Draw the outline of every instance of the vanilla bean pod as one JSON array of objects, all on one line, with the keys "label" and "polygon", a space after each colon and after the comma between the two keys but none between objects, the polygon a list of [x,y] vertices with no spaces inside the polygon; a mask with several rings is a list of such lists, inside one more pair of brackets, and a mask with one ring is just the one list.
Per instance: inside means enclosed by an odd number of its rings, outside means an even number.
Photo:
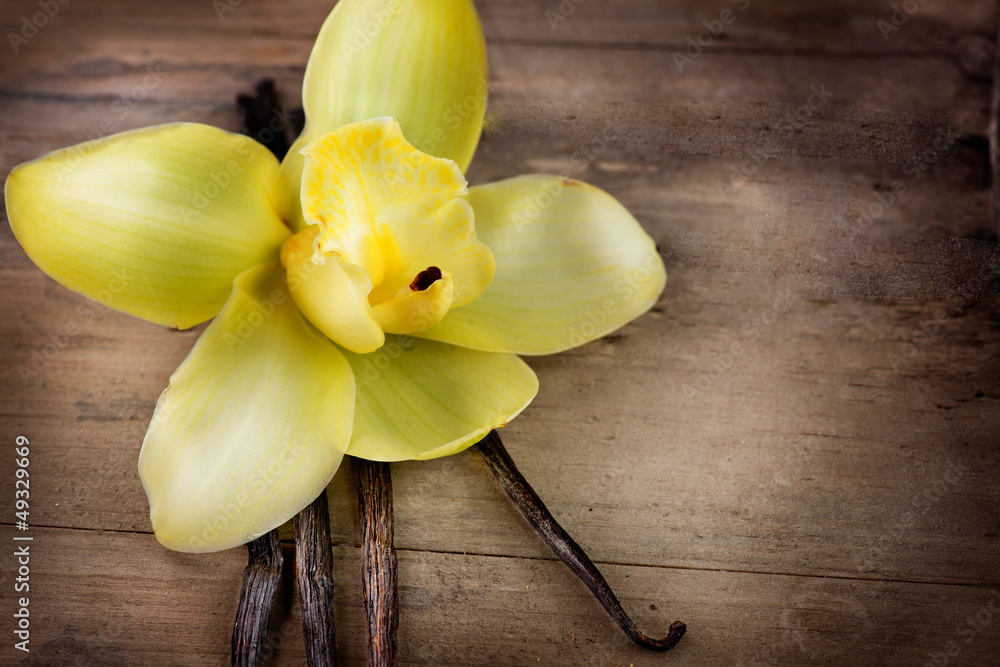
[{"label": "vanilla bean pod", "polygon": [[360,527],[362,540],[362,572],[363,596],[369,630],[369,667],[392,667],[398,663],[398,624],[399,614],[397,592],[397,563],[393,540],[393,515],[391,477],[388,463],[351,458],[352,467],[358,490]]},{"label": "vanilla bean pod", "polygon": [[335,627],[333,613],[334,592],[333,563],[329,525],[329,513],[327,496],[325,490],[312,503],[296,516],[294,521],[296,542],[295,562],[296,566],[296,577],[301,603],[303,626],[307,663],[310,667],[336,666]]},{"label": "vanilla bean pod", "polygon": [[641,647],[653,651],[666,651],[674,647],[685,633],[687,625],[675,620],[669,627],[667,636],[662,639],[653,639],[640,632],[635,624],[623,609],[620,602],[600,572],[583,550],[557,523],[538,496],[518,470],[495,430],[473,447],[481,454],[506,494],[547,545],[590,589],[613,619],[631,640]]},{"label": "vanilla bean pod", "polygon": [[255,84],[253,95],[241,94],[237,96],[237,112],[240,119],[240,133],[255,139],[266,147],[280,160],[285,156],[290,146],[289,133],[294,137],[300,133],[304,122],[304,115],[299,108],[286,113],[282,111],[274,81],[270,79],[262,79]]},{"label": "vanilla bean pod", "polygon": [[275,596],[281,576],[283,560],[277,530],[275,529],[248,544],[248,563],[243,573],[243,580],[240,598],[236,614],[231,644],[231,664],[240,667],[259,667],[263,662],[266,635],[269,625]]}]

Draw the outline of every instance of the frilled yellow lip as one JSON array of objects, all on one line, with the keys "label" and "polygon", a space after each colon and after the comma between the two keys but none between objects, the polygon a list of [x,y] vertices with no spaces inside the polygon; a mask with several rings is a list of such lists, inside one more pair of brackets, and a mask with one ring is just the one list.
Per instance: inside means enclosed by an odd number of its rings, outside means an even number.
[{"label": "frilled yellow lip", "polygon": [[371,353],[383,345],[385,333],[410,334],[422,332],[439,323],[451,308],[464,306],[479,297],[492,283],[496,264],[491,250],[477,239],[473,212],[466,199],[466,181],[454,161],[429,155],[414,148],[404,137],[398,122],[389,117],[352,123],[315,139],[301,151],[305,156],[301,192],[303,217],[310,226],[283,244],[281,258],[292,279],[292,296],[308,319],[335,342],[356,353]]}]

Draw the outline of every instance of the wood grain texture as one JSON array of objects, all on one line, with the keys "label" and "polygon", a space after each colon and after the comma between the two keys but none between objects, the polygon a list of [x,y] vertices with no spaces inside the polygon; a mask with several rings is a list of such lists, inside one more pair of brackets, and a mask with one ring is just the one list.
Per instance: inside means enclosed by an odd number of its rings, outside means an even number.
[{"label": "wood grain texture", "polygon": [[[611,336],[562,355],[528,359],[542,381],[539,397],[503,434],[508,450],[556,518],[588,552],[640,626],[657,635],[676,617],[689,624],[685,639],[667,655],[644,654],[623,637],[586,590],[524,526],[475,454],[392,465],[400,605],[400,656],[402,664],[698,665],[923,664],[943,654],[955,665],[989,664],[1000,641],[1000,293],[1000,252],[992,208],[987,131],[998,18],[995,2],[927,3],[885,39],[877,21],[891,19],[890,2],[755,0],[681,72],[673,58],[733,1],[587,0],[552,28],[545,11],[560,12],[558,1],[477,1],[491,53],[491,96],[487,127],[468,180],[479,183],[533,171],[560,173],[593,183],[619,198],[658,241],[671,279],[654,310]],[[168,552],[153,539],[135,463],[155,400],[202,330],[175,332],[103,309],[57,285],[31,264],[4,224],[0,239],[0,442],[31,438],[32,663],[225,664],[246,550],[194,556]],[[0,176],[22,161],[92,136],[163,122],[193,120],[237,130],[235,96],[268,75],[291,107],[295,105],[309,48],[330,4],[307,0],[246,0],[220,19],[209,1],[72,0],[17,52],[0,44]],[[364,664],[366,651],[356,494],[345,466],[328,489],[336,578],[337,645],[342,665]],[[268,639],[271,665],[305,662],[291,552],[285,543],[286,566]],[[0,3],[3,35],[39,10],[35,0]],[[2,557],[3,611],[14,613],[14,559]],[[14,498],[13,462],[0,465],[0,498]],[[815,112],[800,112],[815,85],[833,93]],[[0,647],[0,664],[20,660],[10,641]],[[9,513],[1,518],[0,540],[16,533]]]}]

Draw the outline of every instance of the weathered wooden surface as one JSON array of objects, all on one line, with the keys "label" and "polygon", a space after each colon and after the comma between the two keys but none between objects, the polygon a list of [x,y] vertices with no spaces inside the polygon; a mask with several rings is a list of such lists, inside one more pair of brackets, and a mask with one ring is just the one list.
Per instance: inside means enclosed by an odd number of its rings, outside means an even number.
[{"label": "weathered wooden surface", "polygon": [[[629,644],[580,584],[523,525],[474,454],[393,466],[400,579],[400,650],[405,664],[926,664],[989,665],[1000,643],[1000,299],[997,288],[1000,254],[993,218],[986,137],[998,14],[994,2],[927,3],[885,40],[877,21],[891,20],[892,4],[839,0],[817,3],[746,1],[586,0],[552,29],[545,11],[560,12],[560,3],[490,0],[479,3],[491,54],[491,118],[468,179],[483,182],[530,171],[562,173],[595,183],[621,199],[660,243],[671,279],[657,308],[615,335],[566,354],[528,360],[541,377],[540,397],[503,433],[508,449],[559,521],[591,555],[646,633],[660,634],[675,617],[688,623],[688,634],[669,655],[644,654]],[[51,281],[30,263],[6,227],[0,228],[0,443],[25,434],[32,443],[31,661],[38,663],[224,664],[246,551],[192,557],[165,551],[152,537],[135,461],[156,398],[201,331],[173,332],[88,303]],[[19,162],[97,134],[181,119],[236,129],[234,95],[270,75],[294,107],[308,51],[329,3],[245,0],[220,19],[210,1],[71,0],[17,53],[0,43],[0,176]],[[356,500],[346,468],[331,483],[338,649],[345,665],[366,657]],[[303,662],[298,606],[289,572],[271,628],[277,665]],[[14,558],[2,557],[3,661],[13,663]],[[730,7],[737,18],[681,72],[673,56]],[[40,9],[34,0],[0,3],[4,35]],[[0,466],[0,498],[14,499],[12,454]],[[815,114],[798,112],[816,86],[833,93]],[[15,535],[11,510],[1,518],[0,540]]]}]

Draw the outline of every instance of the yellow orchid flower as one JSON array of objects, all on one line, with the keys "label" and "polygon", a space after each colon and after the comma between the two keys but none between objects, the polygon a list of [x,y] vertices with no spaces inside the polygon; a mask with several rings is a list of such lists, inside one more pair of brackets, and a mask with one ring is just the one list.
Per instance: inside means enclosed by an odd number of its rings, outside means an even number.
[{"label": "yellow orchid flower", "polygon": [[486,103],[486,47],[479,21],[470,0],[341,0],[324,24],[310,58],[304,80],[305,129],[282,164],[253,140],[201,124],[180,123],[135,130],[48,154],[14,169],[5,185],[8,219],[19,242],[37,266],[66,287],[114,308],[160,324],[185,329],[214,318],[162,393],[142,446],[139,467],[158,541],[174,550],[196,552],[220,550],[249,542],[293,517],[323,491],[346,454],[379,461],[434,458],[464,450],[520,413],[536,395],[538,379],[518,355],[551,354],[588,342],[624,325],[650,308],[663,288],[666,273],[652,241],[620,202],[592,186],[555,176],[529,175],[469,188],[463,176],[480,137]]}]

